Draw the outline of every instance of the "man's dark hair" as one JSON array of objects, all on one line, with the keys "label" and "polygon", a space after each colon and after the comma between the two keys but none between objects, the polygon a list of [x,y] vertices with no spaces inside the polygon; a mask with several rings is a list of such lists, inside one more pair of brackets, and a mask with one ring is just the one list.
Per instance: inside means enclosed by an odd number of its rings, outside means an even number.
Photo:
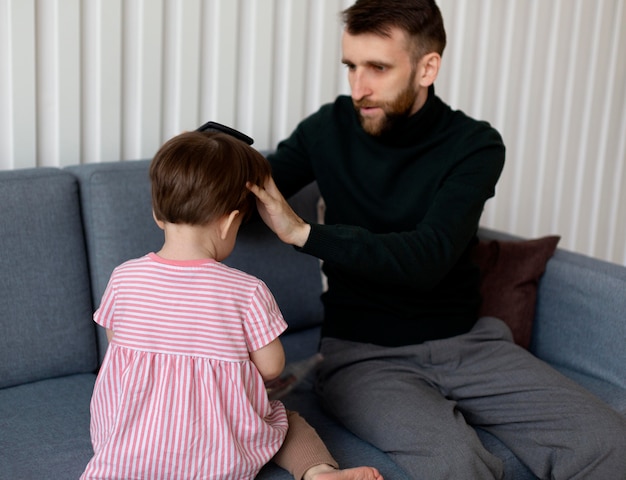
[{"label": "man's dark hair", "polygon": [[389,37],[392,28],[398,28],[406,32],[411,40],[411,51],[416,60],[428,53],[435,52],[442,55],[446,44],[446,35],[441,13],[434,0],[358,0],[353,5],[342,12],[342,16],[348,33],[354,35],[369,33]]}]

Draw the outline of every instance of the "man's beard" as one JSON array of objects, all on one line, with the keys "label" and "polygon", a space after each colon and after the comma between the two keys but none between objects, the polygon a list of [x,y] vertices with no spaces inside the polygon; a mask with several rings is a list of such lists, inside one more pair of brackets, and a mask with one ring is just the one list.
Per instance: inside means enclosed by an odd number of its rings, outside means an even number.
[{"label": "man's beard", "polygon": [[[367,99],[353,102],[363,129],[369,134],[375,136],[379,136],[386,132],[393,130],[394,126],[400,121],[409,117],[416,100],[418,92],[414,89],[412,78],[407,87],[396,96],[393,100],[379,104],[370,104]],[[367,117],[361,114],[360,107],[377,106],[383,111],[384,116],[376,118]]]}]

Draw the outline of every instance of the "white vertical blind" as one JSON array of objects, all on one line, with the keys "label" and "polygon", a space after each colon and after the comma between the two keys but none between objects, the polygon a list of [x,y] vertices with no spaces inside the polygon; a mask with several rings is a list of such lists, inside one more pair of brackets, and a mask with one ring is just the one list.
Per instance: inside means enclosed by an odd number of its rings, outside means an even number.
[{"label": "white vertical blind", "polygon": [[13,89],[12,76],[9,67],[13,62],[12,53],[12,30],[9,28],[12,23],[10,4],[5,0],[0,2],[0,65],[7,65],[0,76],[0,98],[2,102],[0,109],[0,157],[9,160],[13,157],[13,120],[12,116],[13,108]]},{"label": "white vertical blind", "polygon": [[[340,13],[352,0],[0,0],[0,169],[150,158],[165,139],[212,119],[237,127],[255,138],[258,149],[271,148],[294,128],[299,120],[339,94],[349,90],[340,60]],[[475,117],[489,121],[502,133],[507,147],[507,162],[494,199],[488,203],[482,224],[525,236],[561,234],[561,246],[626,265],[626,151],[626,0],[439,0],[449,38],[436,91],[445,101]]]}]

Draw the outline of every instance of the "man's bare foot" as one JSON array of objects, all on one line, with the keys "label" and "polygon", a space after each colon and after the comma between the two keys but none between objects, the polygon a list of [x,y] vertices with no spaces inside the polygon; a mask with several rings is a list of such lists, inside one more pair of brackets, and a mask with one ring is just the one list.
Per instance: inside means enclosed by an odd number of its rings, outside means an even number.
[{"label": "man's bare foot", "polygon": [[336,469],[328,465],[319,465],[308,470],[303,478],[306,480],[384,480],[383,477],[375,467],[358,467],[341,470]]}]

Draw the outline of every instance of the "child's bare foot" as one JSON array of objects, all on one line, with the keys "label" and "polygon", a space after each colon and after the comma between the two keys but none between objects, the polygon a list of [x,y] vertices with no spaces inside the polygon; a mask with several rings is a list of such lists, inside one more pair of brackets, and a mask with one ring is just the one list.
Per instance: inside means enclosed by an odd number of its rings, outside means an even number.
[{"label": "child's bare foot", "polygon": [[306,480],[384,480],[383,477],[375,467],[358,467],[342,470],[338,470],[328,465],[319,465],[312,468],[307,471],[304,478]]}]

